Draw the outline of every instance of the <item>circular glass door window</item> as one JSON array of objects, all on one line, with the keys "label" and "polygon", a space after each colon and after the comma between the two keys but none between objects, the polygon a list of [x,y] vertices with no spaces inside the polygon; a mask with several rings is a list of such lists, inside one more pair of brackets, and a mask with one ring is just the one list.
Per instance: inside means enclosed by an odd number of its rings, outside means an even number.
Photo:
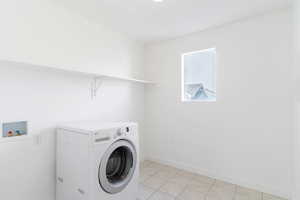
[{"label": "circular glass door window", "polygon": [[128,141],[124,140],[119,140],[111,145],[105,153],[100,164],[99,171],[99,182],[103,190],[111,194],[114,194],[120,192],[128,185],[131,180],[135,170],[136,164],[136,157],[137,157],[135,149],[132,144]]}]

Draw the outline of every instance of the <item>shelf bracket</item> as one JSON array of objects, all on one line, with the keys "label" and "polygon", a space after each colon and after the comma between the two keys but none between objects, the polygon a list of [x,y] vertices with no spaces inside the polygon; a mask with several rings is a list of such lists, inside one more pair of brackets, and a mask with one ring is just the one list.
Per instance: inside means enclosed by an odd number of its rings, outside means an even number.
[{"label": "shelf bracket", "polygon": [[103,82],[103,78],[101,77],[94,77],[92,80],[91,85],[91,89],[90,87],[91,93],[91,97],[92,101],[94,99],[96,99],[98,91],[100,88]]}]

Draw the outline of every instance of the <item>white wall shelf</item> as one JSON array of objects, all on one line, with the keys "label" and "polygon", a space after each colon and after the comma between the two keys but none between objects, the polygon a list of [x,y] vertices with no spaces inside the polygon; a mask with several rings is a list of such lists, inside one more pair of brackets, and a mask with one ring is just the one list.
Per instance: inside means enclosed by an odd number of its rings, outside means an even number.
[{"label": "white wall shelf", "polygon": [[141,79],[137,79],[130,77],[116,75],[110,74],[103,74],[99,73],[87,72],[79,70],[76,70],[59,67],[53,66],[48,66],[40,64],[36,64],[23,62],[14,61],[4,60],[0,60],[0,62],[5,63],[12,63],[20,65],[29,66],[36,68],[45,68],[45,69],[58,71],[70,73],[80,74],[85,76],[89,76],[95,79],[112,79],[121,81],[125,81],[138,83],[143,84],[154,84],[154,82],[146,80]]},{"label": "white wall shelf", "polygon": [[91,79],[91,86],[90,91],[91,95],[91,99],[95,99],[97,95],[97,93],[103,82],[104,81],[109,80],[113,80],[131,82],[141,84],[154,84],[154,82],[149,81],[140,79],[130,78],[132,77],[121,76],[110,74],[103,74],[95,72],[88,72],[74,69],[70,69],[59,67],[42,65],[38,64],[29,63],[13,61],[4,60],[0,60],[0,63],[4,65],[7,64],[14,64],[26,67],[30,67],[36,69],[41,69],[53,71],[58,71],[68,73],[76,74],[90,77]]}]

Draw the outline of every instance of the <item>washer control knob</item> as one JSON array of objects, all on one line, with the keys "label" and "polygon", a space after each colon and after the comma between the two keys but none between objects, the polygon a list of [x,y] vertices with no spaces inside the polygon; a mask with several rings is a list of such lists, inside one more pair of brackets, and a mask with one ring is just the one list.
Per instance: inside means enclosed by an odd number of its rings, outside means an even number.
[{"label": "washer control knob", "polygon": [[116,136],[117,134],[117,138],[118,137],[122,136],[122,132],[121,129],[117,132]]}]

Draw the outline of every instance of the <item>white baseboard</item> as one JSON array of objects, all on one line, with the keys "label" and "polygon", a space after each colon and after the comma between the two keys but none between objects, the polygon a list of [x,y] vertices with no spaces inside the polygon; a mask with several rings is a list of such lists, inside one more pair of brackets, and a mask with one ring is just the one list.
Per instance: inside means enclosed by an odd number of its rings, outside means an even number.
[{"label": "white baseboard", "polygon": [[250,183],[246,183],[242,181],[238,180],[235,180],[229,177],[221,176],[217,174],[212,173],[206,170],[202,170],[193,166],[169,160],[163,160],[158,158],[152,157],[147,156],[146,158],[145,156],[145,160],[148,160],[156,162],[174,167],[180,169],[190,172],[203,175],[206,176],[223,181],[244,187],[252,189],[263,192],[264,193],[270,194],[287,199],[291,199],[291,196],[285,192],[279,190],[273,189],[263,186]]}]

